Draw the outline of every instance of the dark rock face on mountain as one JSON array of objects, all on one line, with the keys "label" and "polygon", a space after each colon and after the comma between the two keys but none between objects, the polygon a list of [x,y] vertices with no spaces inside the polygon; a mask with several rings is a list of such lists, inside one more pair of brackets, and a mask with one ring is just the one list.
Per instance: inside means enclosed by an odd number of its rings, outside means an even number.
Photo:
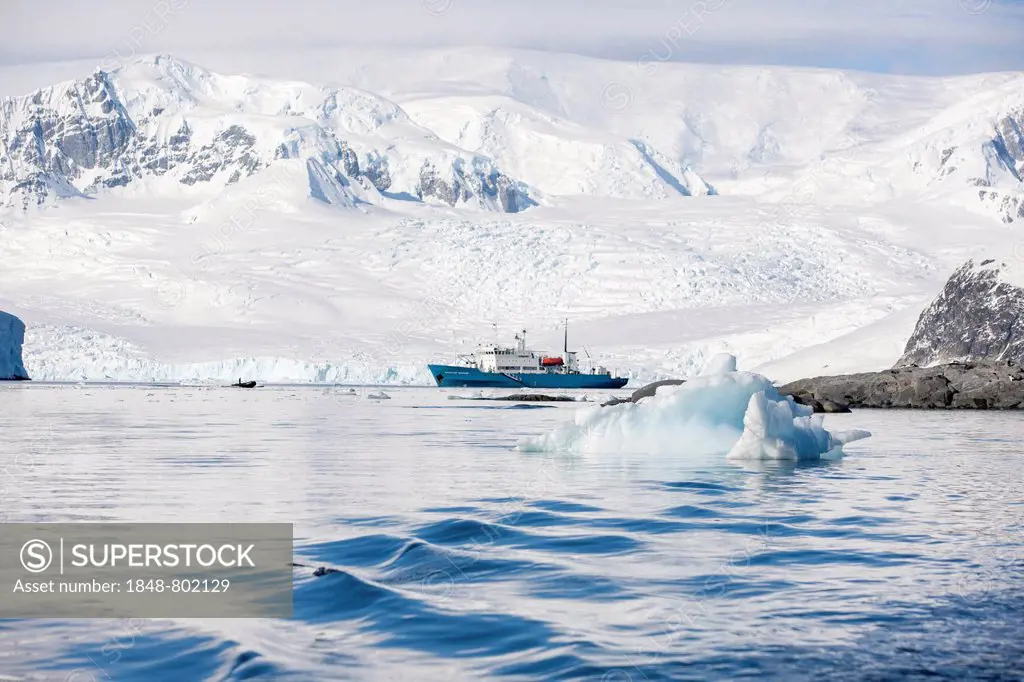
[{"label": "dark rock face on mountain", "polygon": [[21,380],[28,379],[28,374],[24,366],[22,356],[22,347],[24,342],[25,324],[18,318],[13,315],[0,311],[0,380]]},{"label": "dark rock face on mountain", "polygon": [[1024,196],[984,189],[979,189],[978,192],[979,199],[984,203],[994,206],[1004,223],[1012,223],[1018,220],[1024,220]]},{"label": "dark rock face on mountain", "polygon": [[1024,264],[988,259],[977,262],[970,259],[952,275],[939,295],[922,313],[902,356],[893,369],[879,372],[805,379],[782,386],[780,391],[793,397],[795,401],[825,412],[836,406],[879,408],[973,409],[1024,409]]},{"label": "dark rock face on mountain", "polygon": [[1024,409],[1024,369],[1014,361],[992,361],[956,363],[927,367],[902,367],[878,372],[805,379],[779,387],[781,393],[793,396],[795,401],[807,404],[816,401],[824,404],[828,401],[856,408],[992,409]]},{"label": "dark rock face on mountain", "polygon": [[417,193],[421,199],[429,197],[442,201],[450,206],[466,202],[475,196],[486,202],[493,204],[498,210],[508,213],[518,212],[534,204],[515,181],[498,171],[487,167],[467,169],[466,164],[457,162],[449,170],[447,177],[443,177],[433,163],[427,159],[421,169]]},{"label": "dark rock face on mountain", "polygon": [[0,203],[25,208],[49,203],[52,199],[93,194],[102,188],[120,187],[145,176],[159,176],[177,170],[181,184],[190,185],[209,181],[220,172],[225,172],[225,184],[231,184],[267,165],[252,150],[257,139],[240,125],[232,125],[220,132],[208,144],[195,144],[189,122],[181,120],[173,133],[163,139],[164,110],[156,107],[131,117],[110,73],[99,71],[88,78],[61,86],[39,90],[24,98],[4,98],[0,103],[0,149],[4,150],[4,162],[0,167],[0,181],[10,187],[7,197],[0,197]]},{"label": "dark rock face on mountain", "polygon": [[[923,366],[954,362],[969,362],[985,360],[1010,360],[1024,365],[1024,288],[1014,283],[1015,278],[1024,283],[1024,263],[1017,265],[1006,261],[984,260],[977,264],[971,259],[953,274],[937,298],[922,313],[897,367]],[[1015,271],[1015,267],[1023,271],[1019,276]]]},{"label": "dark rock face on mountain", "polygon": [[[0,101],[0,147],[3,151],[4,162],[0,167],[0,180],[11,186],[9,201],[13,203],[16,196],[24,207],[32,203],[44,203],[48,195],[75,196],[81,193],[73,184],[89,169],[102,165],[112,166],[112,159],[123,152],[134,134],[134,126],[117,101],[108,75],[101,72],[81,81],[61,94],[48,90],[40,90],[25,98],[6,98]],[[19,109],[31,112],[28,116],[18,117]],[[64,113],[69,109],[77,110],[75,114]]]}]

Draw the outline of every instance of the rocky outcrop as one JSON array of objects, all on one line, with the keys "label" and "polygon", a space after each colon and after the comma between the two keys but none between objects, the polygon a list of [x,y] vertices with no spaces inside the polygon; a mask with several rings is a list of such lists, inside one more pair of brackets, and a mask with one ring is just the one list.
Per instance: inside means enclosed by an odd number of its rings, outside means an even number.
[{"label": "rocky outcrop", "polygon": [[990,260],[979,261],[969,260],[952,275],[939,295],[922,313],[896,367],[923,366],[954,362],[972,362],[986,360],[1010,360],[1024,365],[1024,286],[1024,263]]},{"label": "rocky outcrop", "polygon": [[1001,218],[1004,223],[1011,223],[1017,220],[1024,220],[1024,194],[1019,194],[983,189],[978,189],[978,195],[981,202],[992,207]]},{"label": "rocky outcrop", "polygon": [[5,161],[0,167],[0,189],[7,188],[6,196],[0,196],[0,204],[25,208],[52,203],[56,199],[94,194],[103,189],[123,186],[143,177],[174,173],[183,185],[209,182],[220,174],[223,184],[232,184],[267,165],[253,149],[257,138],[240,125],[228,125],[207,142],[197,142],[191,125],[177,112],[164,107],[135,107],[134,118],[125,102],[126,94],[118,91],[114,74],[99,70],[88,78],[36,91],[28,96],[0,99],[0,145]]},{"label": "rocky outcrop", "polygon": [[805,393],[799,393],[795,395],[789,394],[797,404],[803,405],[811,407],[816,414],[847,413],[851,412],[849,405],[842,403],[838,403],[828,399],[818,400]]},{"label": "rocky outcrop", "polygon": [[901,367],[879,372],[805,379],[782,386],[780,392],[793,396],[796,401],[805,404],[816,401],[823,405],[828,402],[855,408],[990,409],[1019,409],[1024,407],[1024,368],[1015,362],[990,360],[981,362],[953,363],[929,367]]},{"label": "rocky outcrop", "polygon": [[461,159],[457,159],[443,176],[432,161],[426,160],[421,169],[416,193],[421,199],[428,198],[439,200],[451,206],[470,201],[474,197],[478,197],[483,205],[489,205],[498,210],[508,213],[518,212],[534,204],[523,186],[497,170],[483,157],[475,157],[472,164],[463,163]]},{"label": "rocky outcrop", "polygon": [[18,318],[8,313],[0,311],[0,380],[28,380],[28,374],[24,366],[22,356],[22,349],[25,333],[25,324]]}]

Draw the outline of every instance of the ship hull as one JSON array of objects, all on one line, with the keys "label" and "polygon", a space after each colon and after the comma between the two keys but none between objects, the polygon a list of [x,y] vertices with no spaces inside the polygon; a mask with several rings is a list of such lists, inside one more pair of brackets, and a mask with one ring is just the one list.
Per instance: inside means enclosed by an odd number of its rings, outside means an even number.
[{"label": "ship hull", "polygon": [[427,365],[438,387],[510,388],[553,389],[619,389],[627,384],[628,378],[612,377],[609,373],[601,374],[531,372],[527,373],[511,372],[506,373],[484,372],[472,367],[441,365]]}]

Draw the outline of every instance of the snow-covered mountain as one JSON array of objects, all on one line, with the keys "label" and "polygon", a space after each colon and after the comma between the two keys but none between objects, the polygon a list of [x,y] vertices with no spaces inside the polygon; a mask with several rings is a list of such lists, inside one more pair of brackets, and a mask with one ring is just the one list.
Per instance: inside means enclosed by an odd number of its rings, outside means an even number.
[{"label": "snow-covered mountain", "polygon": [[1024,78],[1018,78],[981,94],[965,97],[963,101],[949,108],[900,141],[906,143],[906,156],[895,155],[884,171],[898,178],[909,168],[911,173],[899,188],[906,191],[918,188],[938,201],[951,200],[972,208],[977,206],[1007,223],[1024,220]]},{"label": "snow-covered mountain", "polygon": [[[800,69],[724,68],[665,65],[655,74],[639,74],[635,65],[530,53],[467,55],[461,60],[437,50],[415,64],[394,55],[346,72],[343,59],[338,74],[362,85],[327,86],[274,78],[218,74],[163,54],[0,101],[0,202],[22,208],[123,186],[150,177],[171,181],[151,184],[160,192],[210,194],[288,158],[306,162],[311,196],[346,206],[396,196],[513,213],[548,198],[574,195],[654,199],[725,192],[785,197],[815,192],[833,201],[870,202],[910,197],[949,201],[1012,223],[1024,210],[1024,76],[1007,74],[951,79],[918,79]],[[436,68],[431,81],[416,80]]]},{"label": "snow-covered mountain", "polygon": [[[622,62],[540,52],[466,48],[422,51],[326,51],[317,55],[335,65],[321,73],[384,94],[445,140],[490,150],[505,168],[524,168],[532,159],[520,151],[549,143],[555,160],[587,158],[585,146],[571,145],[572,129],[637,142],[673,163],[692,169],[722,194],[745,194],[783,202],[864,205],[897,200],[949,203],[1008,222],[1021,219],[1024,73],[1001,73],[945,78],[904,77],[823,69]],[[545,142],[547,118],[560,122],[559,145]],[[281,64],[260,63],[267,70],[302,68],[282,55],[273,55]],[[209,60],[229,66],[237,62],[232,55],[210,54]]]},{"label": "snow-covered mountain", "polygon": [[104,72],[79,63],[65,66],[70,79],[0,102],[0,305],[28,323],[24,362],[34,378],[426,381],[425,360],[447,360],[485,338],[527,327],[539,347],[560,342],[560,319],[571,318],[570,343],[586,344],[597,361],[641,380],[691,372],[716,352],[728,352],[780,379],[888,367],[900,356],[917,314],[944,284],[941,277],[978,251],[1016,253],[1022,203],[1024,75],[1011,73],[952,78],[913,78],[809,69],[663,64],[647,71],[634,64],[539,52],[464,48],[448,50],[354,51],[199,55],[213,71],[167,56],[145,57]]},{"label": "snow-covered mountain", "polygon": [[[380,203],[381,196],[435,201],[450,206],[475,206],[501,212],[516,212],[536,203],[531,195],[562,194],[657,197],[673,194],[707,194],[712,191],[697,174],[638,142],[598,135],[519,106],[505,109],[500,102],[478,122],[475,136],[456,135],[450,140],[415,121],[396,103],[353,87],[319,87],[307,83],[215,74],[170,56],[145,58],[110,72],[98,70],[89,77],[44,88],[22,97],[8,97],[0,102],[0,146],[4,157],[0,173],[0,201],[23,209],[62,198],[88,196],[155,177],[165,181],[151,184],[157,192],[208,195],[273,166],[276,161],[300,158],[306,165],[311,197],[349,207],[361,202]],[[448,133],[450,117],[438,126]],[[511,176],[502,166],[514,166]]]}]

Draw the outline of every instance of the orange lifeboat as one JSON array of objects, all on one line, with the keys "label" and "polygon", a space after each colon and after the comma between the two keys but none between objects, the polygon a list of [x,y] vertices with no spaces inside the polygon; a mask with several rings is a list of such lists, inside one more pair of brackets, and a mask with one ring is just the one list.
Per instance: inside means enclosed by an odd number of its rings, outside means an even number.
[{"label": "orange lifeboat", "polygon": [[552,367],[561,366],[565,363],[562,357],[541,357],[540,362],[542,367]]}]

